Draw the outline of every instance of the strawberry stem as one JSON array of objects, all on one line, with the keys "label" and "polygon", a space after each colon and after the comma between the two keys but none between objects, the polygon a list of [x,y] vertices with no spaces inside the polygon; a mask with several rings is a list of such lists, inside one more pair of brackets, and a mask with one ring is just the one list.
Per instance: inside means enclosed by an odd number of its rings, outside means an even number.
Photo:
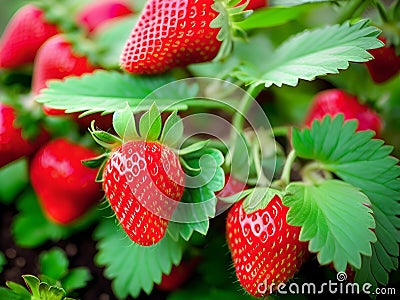
[{"label": "strawberry stem", "polygon": [[[244,117],[251,107],[255,98],[256,98],[261,91],[262,91],[263,87],[262,85],[251,85],[247,91],[245,95],[241,100],[241,105],[240,107],[235,113],[232,120],[233,127],[240,132],[242,132],[245,120],[245,118]],[[233,133],[233,141],[234,139],[235,133],[233,130],[232,135]]]},{"label": "strawberry stem", "polygon": [[286,187],[290,182],[290,178],[291,174],[292,166],[297,157],[295,150],[291,150],[291,151],[288,155],[284,166],[280,180],[280,182],[281,186]]},{"label": "strawberry stem", "polygon": [[345,7],[343,11],[339,16],[337,20],[337,23],[341,24],[345,22],[346,21],[358,16],[364,11],[365,7],[369,4],[370,0],[364,1],[366,0],[352,0],[354,1],[349,1],[348,5]]}]

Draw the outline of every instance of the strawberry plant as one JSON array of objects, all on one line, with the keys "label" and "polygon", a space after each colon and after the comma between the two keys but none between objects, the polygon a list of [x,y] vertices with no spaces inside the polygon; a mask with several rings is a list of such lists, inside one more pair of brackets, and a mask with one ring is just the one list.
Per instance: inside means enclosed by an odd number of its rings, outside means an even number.
[{"label": "strawberry plant", "polygon": [[400,194],[399,169],[400,142],[398,115],[400,111],[399,35],[400,1],[360,0],[341,1],[175,0],[96,1],[90,0],[36,0],[17,7],[4,6],[10,12],[0,40],[0,221],[3,236],[0,246],[0,286],[0,299],[256,299],[317,299],[320,294],[331,299],[379,298],[399,292]]}]

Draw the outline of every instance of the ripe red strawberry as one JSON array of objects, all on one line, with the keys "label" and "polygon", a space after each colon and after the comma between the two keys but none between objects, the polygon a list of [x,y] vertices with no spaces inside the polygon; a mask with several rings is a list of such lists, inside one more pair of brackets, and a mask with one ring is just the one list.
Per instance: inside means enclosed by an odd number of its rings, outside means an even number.
[{"label": "ripe red strawberry", "polygon": [[[246,8],[247,9],[255,10],[258,9],[268,6],[268,0],[250,0],[250,1]],[[244,4],[247,0],[242,0],[237,6]]]},{"label": "ripe red strawberry", "polygon": [[378,83],[382,83],[390,79],[396,75],[400,72],[400,56],[396,55],[396,52],[394,46],[388,44],[387,40],[383,37],[378,37],[386,46],[376,49],[370,50],[371,55],[373,55],[375,59],[365,63],[369,71],[371,77],[374,82]]},{"label": "ripe red strawberry", "polygon": [[289,225],[286,221],[286,216],[289,209],[282,204],[280,197],[275,196],[267,205],[264,209],[260,209],[247,215],[242,206],[243,201],[236,202],[230,210],[226,221],[227,237],[238,280],[247,292],[257,297],[262,297],[277,289],[279,283],[286,283],[300,268],[307,255],[307,244],[298,240],[300,231],[300,227],[296,227]]},{"label": "ripe red strawberry", "polygon": [[71,142],[63,138],[59,138],[50,142],[45,145],[37,152],[32,161],[30,167],[30,178],[33,187],[38,196],[39,200],[44,212],[49,219],[56,223],[67,225],[75,221],[91,208],[95,203],[101,199],[101,185],[95,182],[97,170],[88,168],[82,164],[82,160],[92,158],[97,155],[94,151],[83,146]]},{"label": "ripe red strawberry", "polygon": [[160,241],[166,233],[168,222],[183,194],[184,189],[185,177],[178,158],[171,149],[157,142],[130,141],[113,150],[111,155],[105,166],[103,176],[103,189],[121,225],[130,238],[136,243],[145,246],[153,245]]},{"label": "ripe red strawberry", "polygon": [[47,87],[47,81],[53,79],[62,79],[68,76],[79,76],[86,73],[91,73],[98,68],[91,64],[86,56],[75,53],[70,42],[66,40],[63,35],[56,35],[45,42],[38,52],[37,57],[34,64],[32,89],[35,94],[39,93],[41,89]]},{"label": "ripe red strawberry", "polygon": [[22,135],[22,129],[15,124],[16,118],[16,112],[14,108],[0,102],[0,168],[9,163],[23,156],[29,156],[34,153],[37,149],[49,139],[49,134],[43,130],[40,131],[39,135],[32,140],[25,139]]},{"label": "ripe red strawberry", "polygon": [[376,135],[379,135],[382,127],[382,122],[378,114],[367,106],[360,103],[356,96],[351,95],[339,89],[333,89],[320,92],[314,98],[305,120],[305,125],[310,126],[315,119],[320,120],[327,115],[334,116],[342,112],[345,120],[358,120],[358,131],[369,130],[375,131]]},{"label": "ripe red strawberry", "polygon": [[229,173],[225,174],[225,184],[223,189],[219,191],[216,195],[218,200],[217,202],[216,209],[217,213],[225,211],[232,204],[225,202],[221,201],[220,198],[222,198],[232,196],[246,189],[247,187],[246,183],[244,183],[235,178],[229,174],[227,174]]},{"label": "ripe red strawberry", "polygon": [[177,289],[183,285],[192,275],[197,266],[200,262],[200,257],[194,257],[191,259],[182,261],[178,266],[174,265],[171,270],[171,271],[168,275],[164,274],[162,276],[161,283],[156,285],[157,289],[163,291],[169,292]]},{"label": "ripe red strawberry", "polygon": [[122,68],[129,72],[140,74],[152,74],[161,73],[177,66],[184,66],[193,63],[208,61],[212,60],[217,54],[222,43],[216,37],[221,28],[211,28],[210,24],[219,14],[210,6],[214,4],[214,0],[205,0],[201,1],[193,0],[150,0],[144,8],[141,16],[133,30],[123,50],[120,63]]},{"label": "ripe red strawberry", "polygon": [[118,17],[128,15],[134,12],[124,0],[104,0],[99,2],[93,2],[85,6],[82,11],[80,11],[77,17],[78,23],[89,32],[91,32],[97,28],[100,25],[106,21]]},{"label": "ripe red strawberry", "polygon": [[0,41],[0,68],[16,68],[28,63],[33,62],[38,50],[45,41],[52,36],[58,33],[57,25],[50,24],[45,20],[43,11],[31,4],[27,4],[18,10],[8,24],[4,32]]}]

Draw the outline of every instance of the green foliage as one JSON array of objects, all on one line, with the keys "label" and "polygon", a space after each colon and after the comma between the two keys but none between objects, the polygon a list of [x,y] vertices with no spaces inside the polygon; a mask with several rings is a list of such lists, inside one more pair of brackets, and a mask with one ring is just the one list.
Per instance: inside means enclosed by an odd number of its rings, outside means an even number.
[{"label": "green foliage", "polygon": [[341,69],[345,69],[349,67],[349,62],[364,62],[372,59],[372,56],[366,50],[382,47],[382,43],[377,38],[381,31],[376,28],[368,25],[368,21],[363,20],[354,24],[346,23],[342,25],[331,25],[323,28],[303,32],[289,39],[271,53],[267,53],[264,57],[265,63],[261,64],[245,64],[239,67],[235,75],[239,79],[243,81],[247,84],[260,85],[267,87],[274,85],[281,86],[284,84],[294,86],[298,84],[299,79],[312,80],[319,76],[336,73]]},{"label": "green foliage", "polygon": [[244,30],[248,30],[260,28],[269,28],[277,26],[282,25],[290,21],[295,20],[299,18],[304,14],[309,12],[314,6],[311,4],[307,4],[303,5],[294,6],[290,7],[284,6],[269,7],[268,9],[264,9],[256,10],[250,17],[243,21],[240,25]]},{"label": "green foliage", "polygon": [[6,283],[9,289],[0,287],[0,299],[15,300],[74,300],[74,299],[66,297],[66,293],[64,289],[60,287],[49,284],[45,282],[41,282],[38,278],[32,275],[22,275],[24,280],[29,289],[29,290],[19,284],[9,281]]},{"label": "green foliage", "polygon": [[189,177],[187,177],[185,190],[181,200],[183,204],[178,206],[174,213],[172,220],[178,222],[170,222],[168,228],[168,232],[174,239],[178,239],[179,235],[187,241],[195,231],[196,231],[206,236],[209,228],[209,218],[215,217],[216,209],[216,200],[215,193],[223,188],[224,184],[224,173],[222,166],[224,158],[221,152],[215,148],[205,147],[207,142],[200,142],[184,149],[180,155],[182,166]]},{"label": "green foliage", "polygon": [[371,139],[375,133],[371,131],[355,132],[357,125],[355,121],[344,122],[343,115],[339,115],[332,120],[329,116],[325,118],[322,122],[314,121],[312,128],[301,131],[297,129],[293,129],[292,140],[293,146],[298,156],[303,158],[317,160],[320,164],[320,168],[334,173],[341,179],[359,189],[369,198],[376,223],[375,233],[378,241],[372,245],[372,256],[364,256],[361,269],[357,271],[356,279],[360,282],[369,282],[375,286],[379,283],[384,284],[388,283],[388,275],[390,271],[398,268],[398,263],[400,235],[400,201],[400,169],[398,165],[398,160],[390,156],[393,148],[385,145],[383,141]]},{"label": "green foliage", "polygon": [[[157,91],[157,89],[173,81],[173,77],[165,75],[142,77],[111,71],[98,70],[91,74],[87,74],[80,77],[71,77],[62,81],[53,81],[49,84],[49,88],[43,90],[36,100],[51,108],[60,109],[65,109],[67,113],[78,112],[85,112],[85,114],[89,114],[98,112],[111,113],[125,108],[127,102],[135,113],[147,111],[151,105],[155,102],[161,111],[186,110],[189,104],[185,103],[197,95],[197,89],[189,86],[183,82],[173,89],[164,89]],[[145,98],[150,95],[151,93],[151,98]]]},{"label": "green foliage", "polygon": [[2,272],[3,268],[3,267],[7,262],[6,258],[3,253],[3,252],[0,251],[0,273]]},{"label": "green foliage", "polygon": [[318,260],[322,266],[333,262],[335,270],[345,272],[348,263],[357,268],[361,268],[361,255],[372,255],[371,244],[377,240],[372,230],[376,227],[371,209],[367,207],[370,203],[368,198],[356,188],[349,184],[338,180],[327,180],[317,184],[292,183],[286,189],[283,203],[290,208],[287,217],[288,223],[295,226],[301,226],[300,240],[309,242],[308,248],[311,252],[318,253]]},{"label": "green foliage", "polygon": [[140,120],[139,125],[139,130],[141,137],[145,139],[147,141],[153,141],[157,140],[161,133],[162,126],[162,122],[161,118],[160,113],[156,105],[153,102],[153,104],[148,111],[143,114]]},{"label": "green foliage", "polygon": [[105,266],[104,275],[113,281],[113,290],[117,297],[124,298],[128,296],[137,297],[142,290],[148,294],[153,290],[154,283],[160,283],[162,274],[169,274],[173,265],[178,265],[182,257],[184,245],[181,240],[177,241],[174,240],[167,234],[160,242],[153,246],[147,247],[132,243],[124,231],[120,228],[111,220],[103,220],[95,230],[94,238],[98,241],[98,253],[95,258],[96,263],[101,266]]},{"label": "green foliage", "polygon": [[45,217],[39,205],[37,197],[33,190],[29,189],[24,192],[24,194],[18,199],[17,208],[19,212],[14,219],[12,226],[12,233],[17,245],[29,248],[38,246],[49,240],[56,241],[67,238],[74,233],[88,227],[98,216],[98,211],[94,210],[91,214],[87,215],[83,220],[71,226],[61,226],[51,222]]},{"label": "green foliage", "polygon": [[41,273],[41,279],[49,284],[60,284],[68,294],[75,290],[85,287],[88,281],[92,280],[92,277],[87,267],[80,267],[69,270],[69,262],[67,257],[64,251],[59,248],[52,248],[51,250],[41,253],[39,258],[39,262]]},{"label": "green foliage", "polygon": [[5,204],[10,204],[23,190],[27,186],[28,182],[28,167],[26,159],[20,159],[5,166],[0,169],[0,202],[3,202]]}]

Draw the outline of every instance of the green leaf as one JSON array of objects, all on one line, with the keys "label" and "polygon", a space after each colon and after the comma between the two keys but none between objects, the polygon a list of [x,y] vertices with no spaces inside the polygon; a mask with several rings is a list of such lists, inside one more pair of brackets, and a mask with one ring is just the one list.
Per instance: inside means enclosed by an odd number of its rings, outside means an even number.
[{"label": "green leaf", "polygon": [[287,217],[288,223],[294,226],[302,226],[299,239],[303,241],[309,241],[309,251],[318,253],[318,259],[320,263],[324,265],[333,262],[335,269],[339,271],[345,271],[348,263],[357,268],[361,268],[361,254],[366,255],[372,255],[371,243],[376,242],[376,237],[371,229],[375,229],[375,223],[371,209],[367,206],[370,200],[356,188],[349,184],[338,180],[327,180],[317,185],[309,185],[302,183],[292,183],[286,189],[283,204],[290,208]]},{"label": "green leaf", "polygon": [[0,272],[1,274],[3,270],[3,266],[7,264],[7,260],[3,253],[3,252],[0,251]]},{"label": "green leaf", "polygon": [[40,299],[39,287],[40,285],[40,280],[36,277],[32,275],[22,275],[23,279],[34,297],[38,297]]},{"label": "green leaf", "polygon": [[21,295],[22,296],[29,297],[29,300],[31,295],[30,293],[25,287],[17,283],[9,281],[7,281],[6,284],[11,290],[17,294]]},{"label": "green leaf", "polygon": [[61,279],[61,283],[66,292],[69,293],[75,290],[86,287],[88,282],[92,279],[92,276],[88,268],[83,267],[79,267],[77,268],[72,269]]},{"label": "green leaf", "polygon": [[[373,249],[372,258],[364,257],[362,267],[357,273],[356,278],[365,278],[374,279],[368,282],[376,286],[378,282],[382,284],[387,284],[387,275],[390,271],[398,268],[398,263],[400,235],[400,201],[400,169],[398,165],[398,160],[390,156],[393,147],[385,146],[383,141],[372,139],[374,133],[370,131],[355,132],[357,125],[356,121],[344,122],[343,115],[339,115],[333,119],[327,117],[321,122],[315,121],[310,129],[299,130],[293,128],[292,137],[293,146],[298,156],[302,158],[317,160],[325,170],[331,171],[344,181],[360,189],[370,200],[376,223],[375,233],[378,241],[372,245]],[[375,272],[378,268],[381,272]]]},{"label": "green leaf", "polygon": [[48,240],[57,241],[68,237],[75,232],[80,231],[92,224],[98,217],[98,210],[96,209],[79,222],[73,225],[67,227],[54,224],[45,217],[38,202],[36,194],[29,188],[18,200],[17,204],[17,208],[19,212],[14,219],[11,230],[14,238],[17,245],[28,248],[37,247]]},{"label": "green leaf", "polygon": [[244,30],[249,30],[259,28],[268,28],[277,26],[282,25],[290,21],[295,20],[301,17],[305,13],[309,12],[312,7],[316,5],[308,4],[290,7],[280,7],[282,6],[274,7],[269,7],[266,9],[261,9],[254,11],[254,13],[240,24]]},{"label": "green leaf", "polygon": [[213,148],[204,148],[205,143],[195,143],[193,147],[198,149],[196,152],[190,151],[184,157],[184,162],[183,166],[187,165],[189,169],[185,170],[188,175],[185,186],[186,186],[181,201],[182,205],[178,206],[167,229],[170,236],[176,240],[180,236],[185,240],[189,240],[194,232],[198,232],[203,235],[207,234],[209,227],[209,218],[215,217],[217,200],[215,193],[223,188],[225,180],[225,176],[222,167],[224,160],[222,153],[218,150]]},{"label": "green leaf", "polygon": [[0,299],[15,300],[31,300],[31,296],[29,295],[24,295],[18,294],[13,291],[6,288],[0,287]]},{"label": "green leaf", "polygon": [[175,111],[171,114],[170,114],[165,123],[161,134],[160,141],[163,144],[168,146],[172,148],[178,144],[183,135],[183,133],[184,129],[182,119],[178,116],[176,111]]},{"label": "green leaf", "polygon": [[[112,71],[97,70],[95,72],[78,77],[70,77],[62,81],[52,81],[47,89],[43,89],[36,99],[40,103],[45,103],[49,108],[64,109],[67,113],[80,112],[85,112],[85,115],[100,112],[111,113],[125,108],[127,103],[132,108],[135,113],[145,111],[155,102],[161,111],[187,110],[188,106],[187,102],[197,95],[198,90],[188,85],[183,81],[174,84],[174,88],[157,90],[159,88],[173,81],[173,77],[167,75],[151,76],[133,76],[129,74]],[[201,101],[191,101],[195,105],[202,105]],[[150,98],[145,97],[151,94]]]},{"label": "green leaf", "polygon": [[128,104],[126,104],[125,108],[120,110],[116,111],[113,116],[113,127],[117,134],[120,136],[123,141],[132,140],[138,137],[138,133],[137,135],[135,120],[132,113],[132,110]]},{"label": "green leaf", "polygon": [[243,203],[243,207],[246,213],[250,214],[251,213],[261,209],[264,209],[268,204],[275,196],[280,196],[278,197],[282,198],[282,192],[278,190],[271,188],[256,187],[249,192],[246,191],[244,192],[249,193]]},{"label": "green leaf", "polygon": [[55,286],[51,286],[48,284],[44,282],[41,282],[39,286],[39,290],[40,298],[38,299],[49,300],[60,300],[64,299],[65,295],[66,295],[64,290],[61,288]]},{"label": "green leaf", "polygon": [[66,274],[68,270],[69,262],[67,257],[64,251],[59,248],[54,248],[46,252],[41,253],[39,260],[40,267],[41,273],[55,280],[59,280]]},{"label": "green leaf", "polygon": [[239,71],[235,72],[235,76],[247,84],[260,85],[267,87],[274,85],[281,86],[284,84],[294,86],[298,84],[299,79],[312,80],[319,76],[338,73],[340,69],[345,69],[349,67],[349,62],[363,62],[373,59],[367,50],[381,47],[382,43],[377,38],[381,31],[376,28],[368,25],[368,21],[362,20],[352,25],[345,23],[341,25],[333,25],[323,28],[309,31],[305,31],[289,39],[274,51],[270,53],[265,54],[263,58],[263,64],[245,64],[239,67]]},{"label": "green leaf", "polygon": [[162,125],[162,123],[160,113],[154,102],[153,104],[147,112],[143,114],[140,120],[139,125],[139,130],[141,137],[146,139],[148,141],[153,141],[157,140],[161,133]]},{"label": "green leaf", "polygon": [[28,169],[28,164],[26,159],[20,159],[0,168],[0,202],[6,204],[10,204],[27,185],[29,180]]},{"label": "green leaf", "polygon": [[172,265],[178,265],[181,260],[183,252],[183,245],[182,240],[176,242],[167,234],[160,242],[153,246],[149,247],[142,246],[135,244],[127,237],[126,233],[111,220],[103,220],[95,231],[94,237],[97,241],[98,253],[95,258],[95,262],[99,265],[105,267],[104,275],[113,281],[112,285],[115,295],[119,298],[125,298],[129,295],[135,298],[139,295],[142,290],[149,295],[152,290],[154,283],[160,283],[162,274],[171,272]]}]

